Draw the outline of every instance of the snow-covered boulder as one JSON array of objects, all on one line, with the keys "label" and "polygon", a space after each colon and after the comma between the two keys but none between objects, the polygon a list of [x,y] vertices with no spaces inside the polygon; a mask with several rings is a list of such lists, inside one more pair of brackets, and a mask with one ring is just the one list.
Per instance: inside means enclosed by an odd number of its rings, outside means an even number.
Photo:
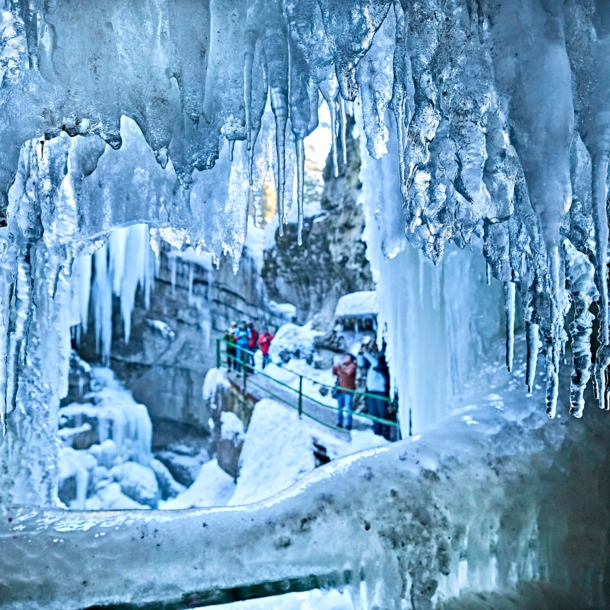
[{"label": "snow-covered boulder", "polygon": [[150,507],[139,503],[125,495],[121,490],[121,486],[115,482],[111,482],[106,480],[99,483],[95,495],[88,499],[85,504],[86,510],[91,511],[122,510],[126,510],[149,509]]},{"label": "snow-covered boulder", "polygon": [[122,493],[140,504],[156,508],[160,497],[160,491],[155,472],[151,468],[145,467],[135,462],[128,462],[110,469],[110,474],[120,486]]},{"label": "snow-covered boulder", "polygon": [[226,473],[218,464],[218,460],[214,459],[203,465],[196,480],[191,487],[178,496],[160,504],[160,508],[168,510],[225,506],[229,501],[235,490],[235,483],[233,477]]},{"label": "snow-covered boulder", "polygon": [[270,353],[272,360],[276,362],[283,361],[287,362],[291,358],[303,358],[307,360],[313,359],[315,351],[314,341],[316,337],[320,336],[324,333],[312,329],[311,322],[303,327],[295,324],[286,324],[279,328],[270,347]]}]

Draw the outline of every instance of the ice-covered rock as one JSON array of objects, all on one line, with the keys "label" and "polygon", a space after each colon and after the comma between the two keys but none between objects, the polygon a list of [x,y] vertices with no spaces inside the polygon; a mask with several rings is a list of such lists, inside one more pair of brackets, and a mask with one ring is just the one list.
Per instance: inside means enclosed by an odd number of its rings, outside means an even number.
[{"label": "ice-covered rock", "polygon": [[152,459],[149,466],[156,476],[161,495],[162,500],[174,498],[184,492],[186,488],[175,480],[168,468],[163,463],[156,459]]},{"label": "ice-covered rock", "polygon": [[[60,408],[60,420],[62,429],[73,429],[80,428],[82,432],[66,437],[80,448],[87,448],[94,444],[101,445],[98,451],[115,452],[124,461],[135,460],[145,465],[150,461],[151,453],[152,425],[146,407],[134,401],[132,397],[116,379],[111,370],[100,367],[93,367],[91,371],[91,392],[84,398],[93,401],[88,403],[75,403]],[[112,440],[113,446],[103,444]],[[110,462],[102,464],[107,467],[111,466]],[[87,423],[88,429],[81,428]]]},{"label": "ice-covered rock", "polygon": [[112,468],[109,472],[110,476],[119,483],[122,493],[141,505],[146,505],[156,509],[160,496],[160,491],[155,471],[148,467],[145,467],[135,462],[128,462]]},{"label": "ice-covered rock", "polygon": [[86,510],[93,511],[122,510],[140,510],[150,508],[146,505],[140,504],[121,492],[121,487],[118,483],[105,480],[100,482],[97,486],[95,494],[86,500],[85,505]]},{"label": "ice-covered rock", "polygon": [[180,443],[174,443],[167,448],[155,454],[156,459],[160,461],[169,471],[174,479],[183,486],[188,487],[195,481],[202,466],[204,464],[210,460],[210,456],[205,448],[197,447]]}]

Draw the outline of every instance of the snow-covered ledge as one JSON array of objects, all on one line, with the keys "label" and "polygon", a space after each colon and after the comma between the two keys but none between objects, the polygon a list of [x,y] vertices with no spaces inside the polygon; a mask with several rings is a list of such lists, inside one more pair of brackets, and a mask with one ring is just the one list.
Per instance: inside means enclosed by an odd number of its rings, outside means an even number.
[{"label": "snow-covered ledge", "polygon": [[[570,594],[580,601],[578,607],[608,607],[610,591],[606,574],[610,513],[608,422],[603,413],[592,409],[582,421],[566,417],[550,422],[540,407],[542,396],[526,398],[514,379],[502,396],[488,396],[489,406],[468,410],[417,438],[343,459],[318,470],[287,491],[268,501],[246,507],[207,510],[86,513],[1,508],[0,517],[0,604],[6,609],[182,608],[319,587],[350,586],[354,597],[365,595],[369,602],[361,607],[384,609],[454,607],[446,600],[463,599],[474,592],[512,592],[525,583],[538,583],[528,589],[540,608],[561,608]],[[548,601],[549,590],[554,590],[561,601]]]}]

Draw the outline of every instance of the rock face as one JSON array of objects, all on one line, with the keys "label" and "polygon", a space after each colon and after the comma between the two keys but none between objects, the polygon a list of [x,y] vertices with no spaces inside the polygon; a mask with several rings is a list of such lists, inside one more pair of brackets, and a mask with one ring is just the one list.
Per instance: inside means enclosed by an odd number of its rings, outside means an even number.
[{"label": "rock face", "polygon": [[277,302],[290,302],[297,306],[299,323],[303,323],[316,316],[322,327],[329,327],[333,322],[335,308],[339,298],[348,293],[375,288],[366,254],[366,245],[362,238],[364,227],[364,213],[358,200],[361,187],[359,179],[360,157],[357,142],[352,136],[353,121],[349,122],[347,132],[347,165],[342,162],[343,152],[339,150],[339,177],[334,177],[332,155],[328,158],[324,172],[324,188],[321,201],[322,213],[305,219],[303,231],[303,246],[297,244],[297,225],[293,223],[285,227],[283,238],[276,232],[276,246],[265,252],[262,274],[269,296]]}]

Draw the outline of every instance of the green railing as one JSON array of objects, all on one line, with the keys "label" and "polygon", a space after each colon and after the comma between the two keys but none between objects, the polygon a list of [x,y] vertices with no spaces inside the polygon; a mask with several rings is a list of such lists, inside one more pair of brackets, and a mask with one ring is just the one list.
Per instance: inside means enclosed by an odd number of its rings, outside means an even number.
[{"label": "green railing", "polygon": [[[305,380],[331,391],[335,386],[328,385],[284,367],[281,367],[298,378],[298,389],[268,374],[263,370],[255,370],[248,360],[238,359],[237,354],[242,354],[254,358],[255,352],[239,347],[235,344],[220,337],[216,343],[216,362],[217,368],[226,368],[235,372],[241,379],[243,395],[247,393],[248,384],[257,387],[275,399],[298,411],[299,417],[305,416],[322,425],[335,430],[349,434],[347,430],[332,425],[321,420],[305,410],[303,404],[304,399],[326,410],[336,412],[340,411],[339,407],[327,404],[310,395],[303,393],[303,381]],[[251,375],[255,373],[258,376],[268,379],[274,384],[295,394],[297,407],[290,401],[257,382]],[[397,437],[400,438],[400,428],[397,422],[377,417],[367,413],[362,413],[351,410],[352,417],[373,421],[397,430]],[[391,405],[396,413],[396,401],[386,396],[342,388],[342,392],[353,394],[354,398],[359,397],[369,397],[384,401]]]}]

